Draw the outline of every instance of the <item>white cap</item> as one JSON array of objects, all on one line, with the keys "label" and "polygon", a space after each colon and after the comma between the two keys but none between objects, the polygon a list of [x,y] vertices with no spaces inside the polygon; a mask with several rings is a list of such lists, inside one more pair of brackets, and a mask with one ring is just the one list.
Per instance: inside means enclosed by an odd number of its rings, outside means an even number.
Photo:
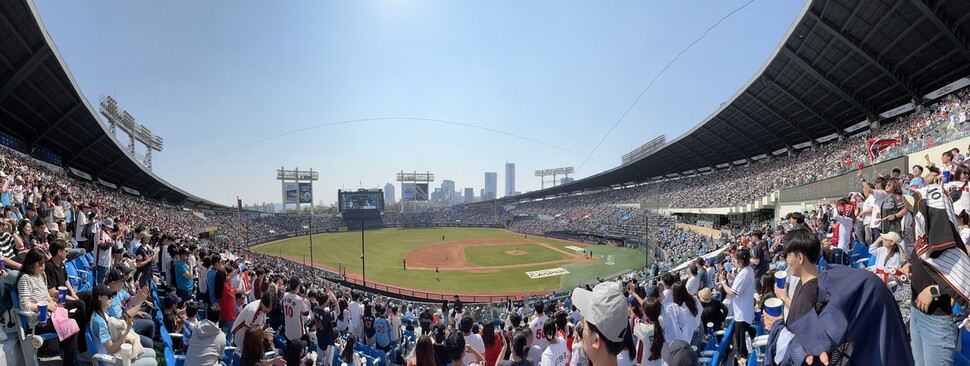
[{"label": "white cap", "polygon": [[587,322],[592,324],[608,339],[613,342],[622,342],[628,326],[628,305],[619,282],[604,282],[594,287],[592,292],[581,288],[574,289],[571,298],[573,304],[580,312]]}]

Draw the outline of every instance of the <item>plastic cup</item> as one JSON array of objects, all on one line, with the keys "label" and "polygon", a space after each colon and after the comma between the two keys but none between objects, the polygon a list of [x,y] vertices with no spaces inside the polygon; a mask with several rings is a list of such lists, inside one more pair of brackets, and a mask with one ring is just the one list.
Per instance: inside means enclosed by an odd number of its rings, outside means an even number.
[{"label": "plastic cup", "polygon": [[784,289],[785,287],[788,274],[786,271],[777,271],[774,276],[775,276],[775,283],[776,287],[780,289]]},{"label": "plastic cup", "polygon": [[707,333],[708,335],[713,334],[713,329],[714,323],[712,322],[708,322],[707,324],[706,322]]},{"label": "plastic cup", "polygon": [[776,317],[780,316],[783,312],[784,302],[780,299],[776,298],[772,298],[765,301],[765,313],[771,316]]},{"label": "plastic cup", "polygon": [[58,300],[59,303],[64,304],[66,301],[67,290],[69,290],[64,286],[60,286],[59,288],[58,286],[58,291],[59,295]]},{"label": "plastic cup", "polygon": [[38,316],[38,322],[41,323],[45,323],[47,322],[48,314],[48,306],[45,302],[45,304],[37,304]]}]

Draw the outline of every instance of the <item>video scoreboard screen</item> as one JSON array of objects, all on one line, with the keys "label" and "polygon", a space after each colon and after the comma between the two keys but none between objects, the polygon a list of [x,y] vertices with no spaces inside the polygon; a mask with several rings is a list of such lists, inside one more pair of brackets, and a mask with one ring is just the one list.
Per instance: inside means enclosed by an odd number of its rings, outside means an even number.
[{"label": "video scoreboard screen", "polygon": [[383,211],[384,207],[383,194],[382,190],[372,191],[344,192],[338,190],[338,202],[340,212],[351,211],[364,211],[368,210]]}]

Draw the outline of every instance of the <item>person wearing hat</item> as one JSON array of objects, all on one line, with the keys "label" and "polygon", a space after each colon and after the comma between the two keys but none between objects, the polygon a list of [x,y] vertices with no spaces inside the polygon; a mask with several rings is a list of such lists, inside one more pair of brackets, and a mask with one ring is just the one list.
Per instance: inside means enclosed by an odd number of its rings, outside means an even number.
[{"label": "person wearing hat", "polygon": [[106,218],[95,226],[96,234],[96,241],[94,249],[95,265],[95,284],[104,283],[107,275],[112,265],[112,249],[115,245],[112,233],[113,233],[115,224],[112,218]]},{"label": "person wearing hat", "polygon": [[902,267],[905,260],[900,244],[902,240],[900,236],[897,232],[887,232],[874,241],[869,247],[869,253],[876,257],[876,261],[875,266],[877,270],[886,271],[890,269],[897,270]]},{"label": "person wearing hat", "polygon": [[112,303],[106,310],[107,314],[112,317],[117,319],[121,319],[127,316],[133,318],[133,330],[141,336],[143,346],[148,347],[152,346],[152,338],[155,334],[155,322],[151,319],[147,313],[141,310],[142,307],[149,298],[150,288],[146,286],[139,287],[134,296],[126,290],[124,285],[131,278],[119,269],[113,269],[108,274],[106,280],[106,284],[111,290],[117,292],[112,298]]},{"label": "person wearing hat", "polygon": [[705,328],[708,323],[713,323],[713,330],[715,331],[723,329],[723,324],[728,313],[726,306],[720,301],[713,301],[712,291],[708,287],[699,291],[698,296],[702,306],[702,312],[701,314],[702,324]]},{"label": "person wearing hat", "polygon": [[687,342],[682,340],[676,340],[665,346],[662,352],[662,358],[665,364],[669,366],[698,366],[698,358],[695,352]]},{"label": "person wearing hat", "polygon": [[184,322],[184,314],[179,305],[183,303],[183,299],[173,293],[169,292],[162,299],[162,303],[163,323],[167,331],[174,333],[181,333]]},{"label": "person wearing hat", "polygon": [[618,282],[603,282],[594,287],[592,291],[579,288],[574,289],[571,298],[573,304],[579,309],[582,320],[577,328],[581,336],[581,349],[591,364],[601,366],[617,366],[617,357],[624,349],[628,348],[632,337],[628,329],[628,305],[621,286]]}]

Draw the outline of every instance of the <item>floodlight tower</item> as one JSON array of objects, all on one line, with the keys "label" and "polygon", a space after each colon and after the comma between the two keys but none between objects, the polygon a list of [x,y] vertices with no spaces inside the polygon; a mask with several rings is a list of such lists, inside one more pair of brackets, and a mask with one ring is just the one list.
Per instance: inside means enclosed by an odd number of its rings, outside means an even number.
[{"label": "floodlight tower", "polygon": [[134,117],[130,115],[127,111],[118,108],[117,102],[110,96],[102,94],[100,97],[100,112],[107,120],[111,133],[115,134],[118,127],[129,136],[128,151],[136,157],[140,156],[135,152],[135,145],[136,141],[142,143],[146,148],[146,152],[141,162],[150,170],[152,170],[152,150],[162,152],[164,141],[162,137],[155,135],[145,126],[136,123]]}]

